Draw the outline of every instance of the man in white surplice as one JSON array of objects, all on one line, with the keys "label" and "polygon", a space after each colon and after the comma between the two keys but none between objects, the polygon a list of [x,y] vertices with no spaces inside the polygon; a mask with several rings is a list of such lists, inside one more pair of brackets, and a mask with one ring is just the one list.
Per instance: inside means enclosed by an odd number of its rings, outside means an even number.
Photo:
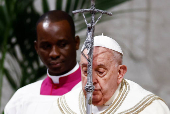
[{"label": "man in white surplice", "polygon": [[[126,66],[122,64],[122,60],[123,54],[121,48],[117,42],[111,38],[106,36],[101,35],[94,37],[93,67],[92,69],[93,73],[93,84],[95,87],[92,98],[92,114],[100,114],[98,113],[106,114],[139,114],[137,113],[144,114],[170,114],[170,112],[166,104],[161,98],[146,90],[134,82],[123,78],[127,70]],[[67,113],[76,114],[86,114],[86,105],[85,100],[86,96],[86,92],[84,88],[87,82],[87,61],[82,55],[80,61],[82,81],[82,87],[72,91],[62,96],[56,101],[54,102],[49,114],[58,114],[62,113],[69,114]],[[87,57],[87,50],[83,51]]]}]

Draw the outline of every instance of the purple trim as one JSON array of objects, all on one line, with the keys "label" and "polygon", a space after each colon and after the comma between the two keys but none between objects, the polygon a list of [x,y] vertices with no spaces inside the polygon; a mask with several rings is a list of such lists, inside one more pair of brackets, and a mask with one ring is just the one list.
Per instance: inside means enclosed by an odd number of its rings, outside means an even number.
[{"label": "purple trim", "polygon": [[70,91],[71,91],[71,89],[81,81],[81,73],[80,66],[75,72],[67,76],[59,78],[59,82],[61,83],[58,84],[54,84],[50,77],[47,76],[45,80],[43,82],[41,86],[40,95],[59,95],[59,96],[64,94]]}]

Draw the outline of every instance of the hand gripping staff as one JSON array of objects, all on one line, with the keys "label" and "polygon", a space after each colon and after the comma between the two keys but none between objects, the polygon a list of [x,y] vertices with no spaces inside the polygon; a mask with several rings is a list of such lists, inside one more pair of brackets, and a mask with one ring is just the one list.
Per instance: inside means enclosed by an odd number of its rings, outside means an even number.
[{"label": "hand gripping staff", "polygon": [[[101,18],[103,14],[106,14],[111,16],[112,14],[112,13],[101,10],[95,8],[95,0],[91,0],[91,8],[89,9],[84,9],[76,10],[71,13],[75,14],[78,13],[82,13],[85,20],[85,24],[86,22],[87,28],[86,39],[82,48],[81,53],[86,59],[88,61],[87,72],[87,83],[85,87],[86,93],[86,114],[92,114],[92,96],[94,89],[93,83],[92,80],[92,72],[93,56],[93,50],[94,36],[94,32],[95,26],[97,23]],[[86,16],[85,18],[84,12],[90,12],[92,16],[91,17],[91,22],[89,23],[87,23]],[[95,14],[99,12],[100,14],[101,12],[101,14],[95,22]],[[87,56],[88,56],[87,58],[83,52],[86,48],[87,50]]]}]

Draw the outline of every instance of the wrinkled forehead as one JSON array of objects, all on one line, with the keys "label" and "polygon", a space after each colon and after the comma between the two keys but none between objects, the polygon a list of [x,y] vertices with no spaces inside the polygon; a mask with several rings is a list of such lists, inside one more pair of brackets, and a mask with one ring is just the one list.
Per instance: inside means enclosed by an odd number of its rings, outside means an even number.
[{"label": "wrinkled forehead", "polygon": [[[93,60],[94,60],[100,57],[101,58],[108,58],[106,59],[111,58],[112,58],[113,54],[113,50],[103,47],[97,46],[95,46],[93,52]],[[81,54],[81,62],[86,61],[85,57]],[[86,48],[83,52],[88,59],[87,53],[87,49]]]}]

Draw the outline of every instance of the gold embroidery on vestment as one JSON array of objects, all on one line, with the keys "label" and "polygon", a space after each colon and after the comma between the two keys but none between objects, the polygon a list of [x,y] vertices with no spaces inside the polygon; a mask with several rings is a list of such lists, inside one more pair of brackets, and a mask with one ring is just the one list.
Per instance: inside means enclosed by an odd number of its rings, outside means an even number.
[{"label": "gold embroidery on vestment", "polygon": [[65,95],[64,95],[59,98],[58,99],[58,104],[60,111],[64,114],[65,114],[64,112],[66,112],[66,114],[73,114],[77,114],[71,110],[67,104],[65,99]]},{"label": "gold embroidery on vestment", "polygon": [[[107,109],[103,112],[100,114],[114,114],[118,109],[121,105],[125,99],[130,89],[129,83],[124,79],[122,80],[124,81],[122,81],[118,96],[116,98],[112,104],[110,105],[108,109]],[[137,114],[142,111],[155,100],[160,100],[164,101],[161,98],[153,94],[149,94],[151,95],[148,95],[141,100],[141,101],[131,108],[120,113],[118,114]],[[59,97],[57,102],[60,110],[63,114],[77,114],[71,110],[68,105],[65,99],[65,94],[64,96]],[[81,90],[79,94],[78,103],[79,101],[79,109],[81,114],[86,114],[85,97],[82,90]]]},{"label": "gold embroidery on vestment", "polygon": [[58,106],[62,114],[64,114],[64,112],[61,107],[59,101],[60,103],[60,98],[58,98],[57,101]]},{"label": "gold embroidery on vestment", "polygon": [[120,113],[118,114],[137,114],[144,110],[144,109],[148,106],[155,100],[162,100],[164,102],[161,98],[153,94],[149,94],[151,95],[148,95],[145,97],[138,103],[133,107],[127,110]]}]

